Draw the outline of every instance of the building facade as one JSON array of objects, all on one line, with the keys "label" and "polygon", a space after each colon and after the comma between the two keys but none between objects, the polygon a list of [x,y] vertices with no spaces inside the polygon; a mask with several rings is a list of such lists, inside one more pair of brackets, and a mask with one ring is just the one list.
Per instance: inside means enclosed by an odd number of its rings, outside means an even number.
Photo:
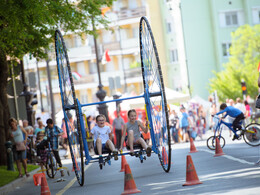
[{"label": "building facade", "polygon": [[245,24],[254,25],[260,23],[260,0],[195,0],[197,1],[189,0],[180,0],[180,7],[182,15],[184,36],[186,52],[187,64],[189,72],[189,77],[191,85],[192,95],[199,95],[207,100],[209,93],[209,79],[214,76],[213,71],[221,71],[223,68],[223,64],[228,61],[229,55],[229,49],[231,45],[231,32],[235,31],[240,26]]}]

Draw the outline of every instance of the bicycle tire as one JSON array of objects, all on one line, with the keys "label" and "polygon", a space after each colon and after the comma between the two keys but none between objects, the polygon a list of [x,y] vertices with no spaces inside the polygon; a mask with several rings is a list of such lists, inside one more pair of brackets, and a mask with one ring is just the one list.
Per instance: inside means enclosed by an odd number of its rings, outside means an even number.
[{"label": "bicycle tire", "polygon": [[[215,142],[216,144],[216,137],[214,136],[212,136],[208,138],[207,141],[207,147],[211,150],[215,150],[216,146]],[[220,146],[223,148],[225,145],[225,141],[224,137],[220,136],[221,137],[218,136],[220,142]]]},{"label": "bicycle tire", "polygon": [[[62,36],[60,31],[56,29],[55,34],[55,48],[57,65],[59,80],[59,84],[63,110],[66,127],[68,138],[70,151],[73,165],[78,182],[81,186],[84,185],[84,172],[83,149],[83,144],[80,121],[80,117],[78,103],[76,98],[74,84],[66,47]],[[75,128],[73,122],[68,119],[75,114],[76,118],[76,122],[77,126]]]},{"label": "bicycle tire", "polygon": [[159,161],[162,167],[165,172],[169,172],[171,165],[171,149],[170,130],[169,126],[167,104],[163,80],[161,67],[158,53],[156,45],[152,31],[149,23],[146,17],[142,17],[140,20],[139,34],[140,40],[140,53],[141,61],[144,92],[146,107],[148,119],[150,123],[150,132],[153,146],[152,147],[153,151],[158,154]]},{"label": "bicycle tire", "polygon": [[248,125],[247,125],[245,129],[248,130],[254,131],[255,133],[255,134],[245,131],[244,130],[243,138],[246,143],[251,146],[256,147],[254,146],[259,146],[260,144],[260,125],[256,123],[252,123]]},{"label": "bicycle tire", "polygon": [[47,174],[49,178],[54,178],[57,172],[57,163],[54,156],[52,152],[47,155],[46,170],[46,174]]}]

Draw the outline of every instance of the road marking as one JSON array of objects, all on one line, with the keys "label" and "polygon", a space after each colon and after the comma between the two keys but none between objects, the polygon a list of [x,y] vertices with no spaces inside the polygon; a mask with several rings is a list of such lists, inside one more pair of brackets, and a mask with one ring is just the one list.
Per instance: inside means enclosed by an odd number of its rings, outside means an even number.
[{"label": "road marking", "polygon": [[[56,195],[61,195],[67,191],[77,180],[76,175],[63,189],[59,191]],[[85,172],[91,165],[92,164],[85,166],[84,170],[84,174]]]},{"label": "road marking", "polygon": [[[244,164],[255,165],[256,163],[246,161],[246,160],[241,159],[230,156],[225,154],[226,155],[221,156],[226,158],[227,158],[227,159],[239,162]],[[202,151],[207,152],[213,154],[215,154],[215,152],[204,149],[199,149],[199,151]]]}]

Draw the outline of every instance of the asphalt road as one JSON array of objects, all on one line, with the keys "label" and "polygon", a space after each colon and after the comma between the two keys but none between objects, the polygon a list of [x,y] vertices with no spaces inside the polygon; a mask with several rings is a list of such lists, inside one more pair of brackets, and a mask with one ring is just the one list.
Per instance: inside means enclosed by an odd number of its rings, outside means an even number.
[{"label": "asphalt road", "polygon": [[[189,153],[191,144],[187,143],[176,144],[172,145],[172,160],[171,169],[169,173],[164,172],[159,162],[157,155],[154,154],[142,163],[136,157],[126,156],[126,160],[130,166],[134,180],[138,189],[144,194],[237,194],[260,194],[260,167],[256,163],[260,158],[260,148],[249,146],[242,140],[232,142],[227,131],[224,134],[227,143],[223,150],[225,156],[213,157],[216,152],[209,150],[206,146],[206,140],[199,140],[194,142],[198,152],[196,153]],[[63,163],[70,171],[70,176],[65,177],[66,181],[62,182],[55,182],[59,178],[51,179],[47,179],[50,190],[52,194],[67,195],[71,194],[75,195],[79,194],[100,195],[114,195],[121,194],[124,190],[124,173],[120,172],[121,166],[121,158],[117,161],[113,160],[111,166],[107,165],[101,170],[96,162],[85,167],[85,179],[84,186],[80,187],[75,178],[70,160],[64,160]],[[186,177],[186,161],[187,155],[191,155],[199,180],[204,184],[189,186],[181,186],[185,183]],[[39,194],[41,190],[40,187],[34,186],[33,181],[28,179],[20,186],[15,188],[13,192],[9,193],[10,195],[35,194]]]}]

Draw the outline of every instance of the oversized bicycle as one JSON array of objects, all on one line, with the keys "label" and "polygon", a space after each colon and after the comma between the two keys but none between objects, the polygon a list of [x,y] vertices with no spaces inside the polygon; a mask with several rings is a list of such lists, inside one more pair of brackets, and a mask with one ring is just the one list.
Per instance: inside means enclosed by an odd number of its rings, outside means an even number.
[{"label": "oversized bicycle", "polygon": [[[244,121],[241,121],[242,128],[240,130],[236,131],[239,139],[243,138],[246,143],[251,146],[259,146],[260,144],[260,128],[259,124],[255,123],[252,123],[246,126],[244,125]],[[219,140],[220,146],[223,148],[225,145],[225,140],[223,136],[221,136],[222,130],[224,126],[228,127],[232,132],[236,132],[235,131],[232,126],[232,123],[228,123],[222,120],[222,118],[215,115],[216,116],[212,116],[218,121],[215,127],[214,131],[214,135],[208,138],[207,141],[207,147],[212,150],[215,150],[216,142],[216,138],[220,139]]]},{"label": "oversized bicycle", "polygon": [[[90,156],[87,143],[86,130],[84,126],[84,119],[82,111],[82,107],[120,101],[125,101],[130,99],[143,98],[145,99],[145,105],[150,126],[150,131],[152,143],[152,151],[157,154],[161,165],[164,171],[167,172],[170,170],[171,162],[171,149],[170,134],[168,118],[167,105],[161,67],[158,53],[152,31],[148,21],[144,16],[140,20],[139,34],[140,42],[140,51],[142,72],[144,91],[143,95],[132,97],[112,100],[87,104],[81,104],[79,100],[76,97],[72,74],[66,47],[62,35],[58,29],[55,33],[55,47],[60,91],[65,122],[68,136],[69,144],[73,165],[78,182],[82,186],[84,183],[84,164],[89,164],[91,162],[98,162],[98,157]],[[140,158],[142,163],[145,158],[145,153],[141,150],[135,154]],[[75,116],[75,120],[70,120],[69,116],[74,112]],[[104,160],[110,163],[111,156],[107,155]],[[130,152],[125,152],[118,155],[126,155]],[[83,159],[85,154],[85,163]]]}]

